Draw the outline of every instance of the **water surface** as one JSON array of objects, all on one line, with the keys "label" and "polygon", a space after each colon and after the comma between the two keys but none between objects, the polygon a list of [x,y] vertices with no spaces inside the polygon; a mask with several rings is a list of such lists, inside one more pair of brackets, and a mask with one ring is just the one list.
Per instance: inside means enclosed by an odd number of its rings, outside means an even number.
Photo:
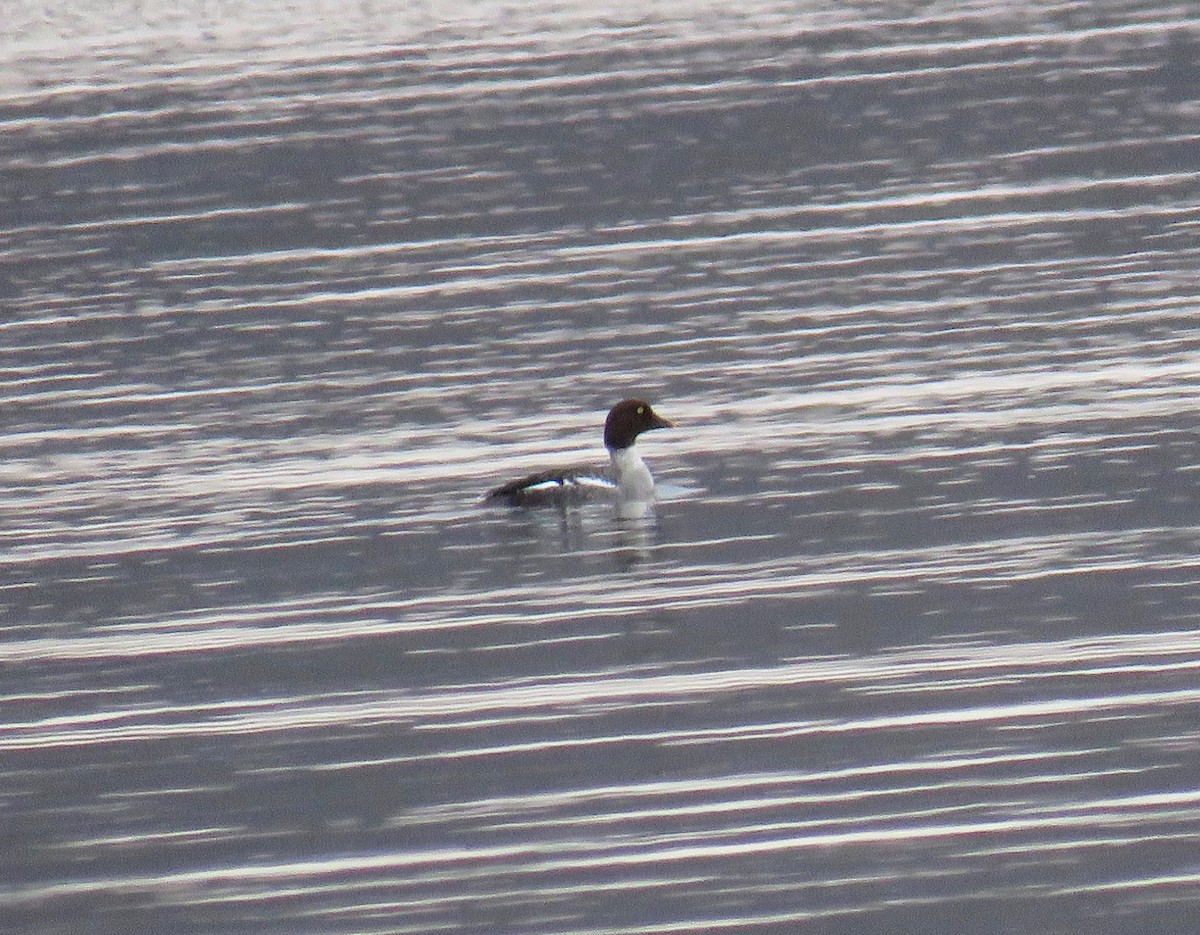
[{"label": "water surface", "polygon": [[[6,931],[635,933],[749,931],[1114,933],[1194,930],[1200,822],[1197,440],[1197,25],[1187,4],[848,6],[832,12],[772,2],[728,8],[533,6],[524,17],[499,7],[345,10],[318,23],[283,4],[261,8],[252,23],[182,5],[113,21],[89,12],[15,18],[0,87],[2,162],[0,488],[0,898]],[[548,460],[603,459],[598,428],[610,403],[636,392],[680,426],[643,441],[656,477],[696,492],[661,504],[655,528],[622,527],[602,505],[566,515],[480,509],[484,490]]]}]

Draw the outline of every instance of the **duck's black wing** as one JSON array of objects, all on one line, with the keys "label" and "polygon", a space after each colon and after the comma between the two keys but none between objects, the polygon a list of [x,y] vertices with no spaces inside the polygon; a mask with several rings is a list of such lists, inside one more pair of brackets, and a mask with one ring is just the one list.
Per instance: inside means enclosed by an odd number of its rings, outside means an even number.
[{"label": "duck's black wing", "polygon": [[484,498],[487,503],[515,506],[566,505],[582,502],[601,492],[611,493],[616,485],[589,466],[571,466],[534,473],[491,490]]}]

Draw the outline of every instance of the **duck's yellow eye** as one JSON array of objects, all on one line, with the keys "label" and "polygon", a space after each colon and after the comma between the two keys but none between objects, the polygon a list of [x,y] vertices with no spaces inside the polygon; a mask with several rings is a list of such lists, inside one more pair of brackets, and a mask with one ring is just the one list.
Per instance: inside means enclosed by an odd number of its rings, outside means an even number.
[{"label": "duck's yellow eye", "polygon": [[637,414],[640,415],[644,414],[645,409],[646,408],[642,406],[638,406],[637,409]]}]

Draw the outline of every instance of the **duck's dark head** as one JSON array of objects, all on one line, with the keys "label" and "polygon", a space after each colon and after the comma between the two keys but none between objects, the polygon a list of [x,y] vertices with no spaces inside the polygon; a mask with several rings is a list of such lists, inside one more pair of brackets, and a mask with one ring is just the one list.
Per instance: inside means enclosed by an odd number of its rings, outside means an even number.
[{"label": "duck's dark head", "polygon": [[606,420],[604,434],[604,444],[610,449],[624,449],[630,447],[640,433],[654,429],[672,427],[672,423],[656,414],[648,402],[638,399],[628,399],[620,402],[611,409]]}]

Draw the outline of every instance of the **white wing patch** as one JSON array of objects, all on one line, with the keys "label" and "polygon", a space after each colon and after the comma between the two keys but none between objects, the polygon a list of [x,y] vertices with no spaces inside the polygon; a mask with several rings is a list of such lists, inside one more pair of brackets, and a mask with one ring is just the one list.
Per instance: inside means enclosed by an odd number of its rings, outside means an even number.
[{"label": "white wing patch", "polygon": [[559,489],[563,486],[563,480],[560,478],[543,480],[525,487],[521,490],[526,493],[535,493],[548,492]]},{"label": "white wing patch", "polygon": [[547,478],[522,488],[523,492],[527,494],[550,493],[560,490],[612,490],[616,488],[612,482],[600,477],[585,475],[568,475],[559,477]]},{"label": "white wing patch", "polygon": [[610,491],[615,489],[616,485],[611,481],[605,478],[591,475],[584,475],[565,479],[567,483],[581,488]]}]

